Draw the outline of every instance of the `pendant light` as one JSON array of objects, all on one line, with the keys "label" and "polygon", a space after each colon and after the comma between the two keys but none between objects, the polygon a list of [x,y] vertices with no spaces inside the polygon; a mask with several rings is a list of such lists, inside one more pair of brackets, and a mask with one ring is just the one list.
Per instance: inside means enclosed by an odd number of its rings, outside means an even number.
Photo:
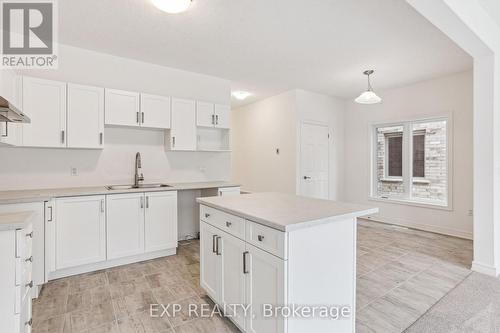
[{"label": "pendant light", "polygon": [[372,88],[371,85],[370,79],[370,75],[374,73],[374,70],[367,70],[362,73],[367,76],[368,86],[367,91],[363,92],[360,96],[355,99],[355,102],[361,104],[374,104],[381,103],[382,99],[374,93]]},{"label": "pendant light", "polygon": [[187,10],[191,4],[192,0],[152,0],[152,3],[159,9],[163,11],[171,14],[175,14],[183,12]]}]

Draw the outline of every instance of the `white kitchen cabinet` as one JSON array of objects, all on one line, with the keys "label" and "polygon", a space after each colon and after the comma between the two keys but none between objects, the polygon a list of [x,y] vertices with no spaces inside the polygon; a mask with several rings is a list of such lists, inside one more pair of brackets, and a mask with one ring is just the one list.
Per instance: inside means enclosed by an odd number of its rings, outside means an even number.
[{"label": "white kitchen cabinet", "polygon": [[246,280],[245,297],[247,304],[252,304],[251,313],[247,316],[246,327],[246,332],[257,333],[271,332],[280,333],[285,332],[285,320],[280,316],[269,318],[264,317],[262,304],[271,304],[276,305],[285,304],[285,273],[286,261],[274,256],[254,246],[247,244],[246,247],[247,254],[246,255]]},{"label": "white kitchen cabinet", "polygon": [[106,243],[105,196],[101,195],[95,196],[87,196],[64,198],[59,198],[55,200],[55,221],[51,222],[55,224],[55,248],[56,252],[55,267],[56,270],[98,262],[106,260]]},{"label": "white kitchen cabinet", "polygon": [[141,115],[140,119],[142,128],[143,127],[165,129],[169,129],[171,126],[171,101],[170,97],[161,96],[145,94],[141,93],[140,98],[140,109]]},{"label": "white kitchen cabinet", "polygon": [[151,192],[145,193],[145,251],[150,252],[174,248],[177,248],[177,191],[169,191],[167,192]]},{"label": "white kitchen cabinet", "polygon": [[[220,303],[227,306],[226,314],[231,316],[236,325],[242,329],[245,329],[245,317],[242,307],[233,308],[229,305],[240,304],[246,304],[246,283],[247,279],[246,275],[252,271],[248,270],[248,254],[246,251],[246,246],[245,241],[223,232],[219,241],[219,251],[221,259],[221,274]],[[237,311],[235,314],[233,310]]]},{"label": "white kitchen cabinet", "polygon": [[[22,77],[18,75],[13,71],[8,69],[3,69],[0,78],[0,95],[20,110],[22,110]],[[5,122],[0,122],[0,145],[14,146],[18,146],[22,144],[22,139],[21,124]]]},{"label": "white kitchen cabinet", "polygon": [[132,126],[139,126],[141,122],[140,105],[140,93],[113,89],[105,89],[105,125]]},{"label": "white kitchen cabinet", "polygon": [[103,148],[104,140],[104,88],[73,84],[69,83],[67,89],[68,98],[67,117],[67,146],[70,148]]},{"label": "white kitchen cabinet", "polygon": [[166,136],[166,142],[168,150],[191,151],[195,151],[197,148],[196,115],[196,106],[195,101],[183,99],[172,98],[171,119],[171,129]]},{"label": "white kitchen cabinet", "polygon": [[215,124],[215,111],[214,104],[212,103],[196,101],[196,122],[197,126],[208,127],[213,127]]},{"label": "white kitchen cabinet", "polygon": [[240,187],[226,187],[222,188],[218,188],[218,195],[221,196],[238,195],[242,192],[241,191]]},{"label": "white kitchen cabinet", "polygon": [[66,104],[67,98],[66,83],[29,77],[23,77],[23,112],[31,119],[31,123],[22,124],[22,145],[33,147],[66,147],[66,137],[67,133],[66,126]]},{"label": "white kitchen cabinet", "polygon": [[144,232],[145,202],[144,193],[132,193],[126,194],[107,195],[107,256],[108,260],[130,256],[144,253]]},{"label": "white kitchen cabinet", "polygon": [[221,271],[221,259],[218,244],[220,244],[219,238],[222,231],[204,222],[200,222],[200,284],[207,294],[213,301],[218,302],[220,301],[220,296],[221,280],[222,276]]},{"label": "white kitchen cabinet", "polygon": [[230,106],[228,105],[215,104],[215,127],[220,128],[229,129],[230,127]]}]

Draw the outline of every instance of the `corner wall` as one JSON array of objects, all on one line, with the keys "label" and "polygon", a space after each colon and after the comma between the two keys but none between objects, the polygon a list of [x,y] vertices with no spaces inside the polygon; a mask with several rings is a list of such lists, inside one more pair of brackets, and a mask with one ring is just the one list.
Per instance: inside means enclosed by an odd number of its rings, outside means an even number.
[{"label": "corner wall", "polygon": [[[473,115],[473,77],[470,71],[419,83],[401,88],[378,92],[384,99],[382,104],[365,106],[348,101],[345,126],[345,171],[345,197],[347,201],[378,206],[380,210],[378,218],[386,222],[464,237],[472,239],[472,218],[469,214],[473,204],[473,167],[473,133],[472,129]],[[370,123],[409,120],[425,117],[439,116],[452,112],[453,139],[452,202],[452,210],[447,210],[376,201],[369,200],[370,190]]]}]

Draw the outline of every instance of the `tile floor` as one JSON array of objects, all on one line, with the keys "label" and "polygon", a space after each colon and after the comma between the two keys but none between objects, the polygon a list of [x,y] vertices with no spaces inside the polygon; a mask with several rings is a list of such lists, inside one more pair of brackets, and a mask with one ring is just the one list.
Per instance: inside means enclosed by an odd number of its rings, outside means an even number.
[{"label": "tile floor", "polygon": [[[48,332],[52,333],[103,332],[123,333],[198,332],[239,332],[228,320],[218,317],[210,319],[191,317],[185,311],[174,317],[153,318],[149,316],[150,303],[212,304],[199,287],[199,242],[181,242],[177,256],[173,256],[53,281],[44,286],[40,296],[33,304],[34,333]],[[460,239],[418,231],[405,229],[365,221],[359,223],[358,238],[357,332],[401,332],[408,327],[428,309],[468,275],[472,254],[472,242]]]}]

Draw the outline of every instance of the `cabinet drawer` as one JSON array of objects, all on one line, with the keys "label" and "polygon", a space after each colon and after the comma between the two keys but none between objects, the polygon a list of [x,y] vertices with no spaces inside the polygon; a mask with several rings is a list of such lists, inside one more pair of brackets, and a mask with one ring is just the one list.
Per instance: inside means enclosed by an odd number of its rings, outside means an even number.
[{"label": "cabinet drawer", "polygon": [[245,221],[243,218],[229,214],[213,208],[207,206],[201,205],[200,208],[200,219],[230,234],[245,240]]},{"label": "cabinet drawer", "polygon": [[251,244],[261,249],[279,257],[286,260],[287,256],[286,234],[285,233],[262,225],[248,220],[246,222],[246,241]]}]

